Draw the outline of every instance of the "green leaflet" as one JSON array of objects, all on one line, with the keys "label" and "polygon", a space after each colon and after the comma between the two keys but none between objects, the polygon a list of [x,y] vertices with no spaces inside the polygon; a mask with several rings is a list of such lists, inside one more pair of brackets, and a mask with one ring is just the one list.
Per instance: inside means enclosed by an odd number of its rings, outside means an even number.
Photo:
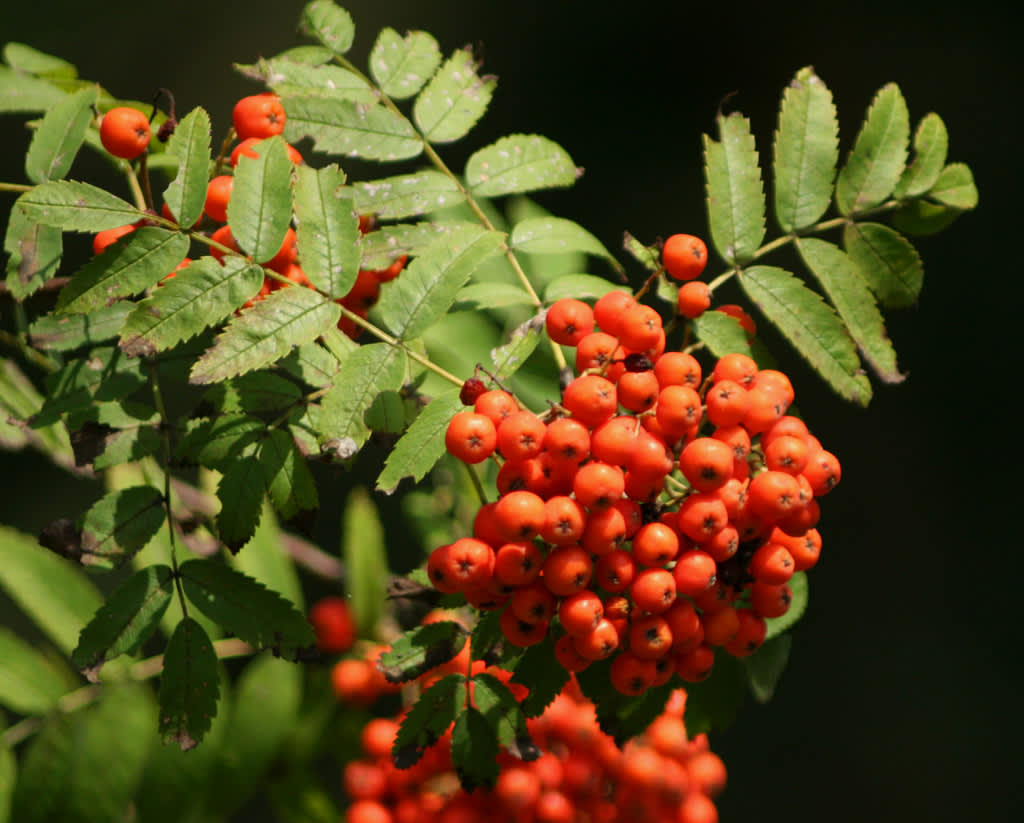
[{"label": "green leaflet", "polygon": [[549,632],[541,642],[527,648],[516,664],[512,681],[526,686],[529,690],[529,695],[521,702],[522,709],[527,718],[540,716],[562,691],[569,678],[569,672],[557,663],[554,653],[554,640]]},{"label": "green leaflet", "polygon": [[280,95],[308,95],[337,100],[348,100],[366,105],[377,102],[377,94],[361,77],[345,68],[333,65],[316,65],[280,56],[267,60],[261,59],[254,65],[236,65],[235,67],[248,77],[261,81]]},{"label": "green leaflet", "polygon": [[45,80],[29,76],[5,66],[0,66],[0,112],[44,112],[56,105],[67,95],[64,91]]},{"label": "green leaflet", "polygon": [[978,202],[978,194],[970,168],[962,163],[954,163],[948,165],[943,169],[935,183],[927,192],[929,197],[948,207],[960,210],[969,210],[975,208]]},{"label": "green leaflet", "polygon": [[217,712],[217,705],[220,691],[217,668],[217,658],[210,640],[200,624],[186,616],[178,625],[168,643],[164,656],[164,664],[159,693],[159,731],[165,743],[175,742],[183,752],[192,749],[199,744],[208,731]]},{"label": "green leaflet", "polygon": [[343,55],[351,48],[355,32],[353,20],[349,12],[330,0],[313,0],[304,7],[300,17],[299,26],[303,33],[319,41],[337,55]]},{"label": "green leaflet", "polygon": [[687,685],[687,700],[683,719],[689,739],[703,733],[723,730],[732,725],[743,702],[745,689],[743,669],[739,660],[723,653],[718,653],[710,676],[702,682]]},{"label": "green leaflet", "polygon": [[239,678],[225,733],[222,753],[211,770],[211,785],[217,787],[208,799],[206,809],[209,820],[229,820],[236,809],[251,797],[255,788],[269,782],[274,778],[273,767],[278,757],[287,755],[282,750],[289,742],[297,721],[302,699],[302,670],[288,662],[264,654],[249,662]]},{"label": "green leaflet", "polygon": [[210,404],[220,413],[241,413],[246,414],[277,413],[301,402],[302,392],[294,382],[280,375],[265,371],[249,372],[239,377],[214,385],[204,394],[203,401]]},{"label": "green leaflet", "polygon": [[843,244],[846,251],[855,264],[882,305],[889,308],[906,307],[915,304],[921,289],[924,275],[922,261],[913,245],[897,232],[882,224],[867,222],[850,222],[844,227]]},{"label": "green leaflet", "polygon": [[362,238],[362,257],[361,268],[375,270],[386,268],[396,259],[402,255],[415,256],[436,241],[439,235],[446,234],[459,228],[476,224],[464,223],[448,223],[421,222],[413,224],[401,224],[381,227]]},{"label": "green leaflet", "polygon": [[360,346],[343,361],[331,389],[323,398],[320,425],[325,446],[331,449],[343,460],[353,456],[368,438],[370,431],[364,420],[364,415],[380,392],[400,389],[405,372],[405,355],[402,350],[384,343],[374,343]]},{"label": "green leaflet", "polygon": [[301,512],[315,511],[320,505],[315,482],[305,459],[299,451],[292,436],[283,429],[271,429],[260,445],[259,460],[263,468],[264,480],[273,506],[285,520],[291,520]]},{"label": "green leaflet", "polygon": [[494,370],[493,375],[500,380],[507,379],[516,373],[525,363],[538,346],[545,323],[546,311],[532,317],[513,330],[509,341],[491,351],[491,357]]},{"label": "green leaflet", "polygon": [[142,227],[119,239],[76,272],[74,276],[58,297],[56,311],[64,313],[87,313],[106,306],[115,298],[134,295],[155,284],[175,268],[186,256],[190,242],[186,235],[154,227]]},{"label": "green leaflet", "polygon": [[838,122],[831,92],[809,66],[799,71],[784,92],[774,144],[774,200],[776,217],[781,229],[787,233],[811,226],[825,213],[831,200],[838,156]]},{"label": "green leaflet", "polygon": [[201,420],[190,428],[181,438],[175,453],[177,459],[196,462],[222,472],[239,457],[254,455],[258,444],[266,430],[266,424],[257,418],[242,414],[225,413],[210,420]]},{"label": "green leaflet", "polygon": [[30,422],[34,428],[55,422],[63,413],[88,411],[94,402],[118,400],[134,392],[146,383],[146,377],[142,374],[139,362],[131,360],[115,349],[108,347],[99,347],[90,351],[88,357],[71,359],[61,370],[47,376],[45,383],[48,394],[42,407]]},{"label": "green leaflet", "polygon": [[892,212],[892,225],[901,232],[915,236],[927,236],[941,231],[950,225],[963,211],[922,199],[914,199]]},{"label": "green leaflet", "polygon": [[743,667],[748,687],[755,700],[760,703],[769,702],[774,695],[779,680],[787,664],[792,643],[792,635],[784,634],[766,641],[753,655],[742,659]]},{"label": "green leaflet", "polygon": [[295,660],[314,644],[313,632],[305,617],[285,598],[249,577],[215,560],[188,560],[180,566],[180,574],[186,595],[196,608],[227,631],[255,647],[272,649],[287,660]]},{"label": "green leaflet", "polygon": [[807,288],[799,278],[780,268],[765,266],[754,266],[742,272],[738,281],[748,297],[839,395],[865,406],[871,398],[871,384],[862,373],[855,346],[841,320],[819,295]]},{"label": "green leaflet", "polygon": [[607,279],[587,274],[566,274],[558,277],[550,282],[544,290],[543,299],[545,303],[551,303],[564,298],[572,298],[581,300],[592,299],[598,299],[610,291],[624,291],[631,294],[632,289],[626,285],[613,283]]},{"label": "green leaflet", "polygon": [[232,553],[237,553],[253,536],[260,519],[266,487],[265,472],[258,458],[250,454],[245,454],[231,461],[225,466],[217,491],[217,496],[222,506],[216,520],[218,537]]},{"label": "green leaflet", "polygon": [[394,99],[406,99],[417,94],[430,77],[434,74],[441,62],[441,54],[436,39],[426,31],[412,31],[407,33],[404,38],[391,28],[384,28],[380,32],[369,57],[369,69],[374,80],[384,93]]},{"label": "green leaflet", "polygon": [[355,486],[346,498],[341,520],[341,554],[346,570],[346,587],[356,624],[362,635],[369,635],[376,625],[385,602],[389,566],[383,528],[377,508],[372,498],[363,486]]},{"label": "green leaflet", "polygon": [[63,238],[60,229],[33,222],[22,209],[18,208],[19,199],[11,210],[4,240],[4,250],[9,256],[6,267],[6,284],[15,298],[21,300],[38,290],[47,279],[57,274],[63,252]]},{"label": "green leaflet", "polygon": [[739,353],[752,356],[749,342],[745,332],[735,318],[718,311],[706,311],[693,322],[696,335],[717,359],[729,353]]},{"label": "green leaflet", "polygon": [[[0,627],[0,705],[19,714],[32,715],[36,714],[43,715],[55,709],[57,702],[69,689],[70,683],[64,672],[39,650],[7,628]],[[0,793],[0,809],[2,809],[2,793]]]},{"label": "green leaflet", "polygon": [[0,823],[9,823],[12,797],[17,778],[18,764],[12,751],[5,742],[0,741]]},{"label": "green leaflet", "polygon": [[154,565],[138,571],[115,590],[92,619],[83,629],[71,658],[72,664],[95,682],[97,672],[105,661],[122,654],[133,654],[155,631],[173,596],[173,572],[168,566]]},{"label": "green leaflet", "polygon": [[485,112],[496,86],[496,79],[492,77],[480,77],[477,72],[478,65],[470,49],[461,49],[454,52],[444,63],[416,99],[413,109],[413,118],[422,135],[431,143],[442,143],[455,141],[466,135]]},{"label": "green leaflet", "polygon": [[567,252],[582,252],[608,260],[616,270],[621,270],[621,265],[599,240],[575,222],[567,219],[547,216],[527,218],[518,222],[515,226],[509,239],[509,246],[517,251],[533,254],[559,254]]},{"label": "green leaflet", "polygon": [[909,114],[903,97],[897,85],[891,82],[883,87],[874,99],[844,167],[840,170],[836,185],[836,204],[841,214],[845,215],[870,209],[884,202],[893,192],[903,173],[908,151],[909,131]]},{"label": "green leaflet", "polygon": [[455,658],[465,645],[469,633],[460,623],[449,620],[443,620],[414,628],[404,633],[392,643],[391,648],[380,655],[378,665],[388,681],[395,684],[409,682],[438,666]]},{"label": "green leaflet", "polygon": [[913,140],[915,156],[913,161],[903,172],[893,194],[898,199],[917,197],[927,192],[936,182],[945,164],[948,150],[948,134],[944,123],[936,113],[930,113],[921,120],[915,132]]},{"label": "green leaflet", "polygon": [[310,289],[296,286],[277,290],[231,321],[226,328],[217,338],[215,345],[200,357],[192,367],[190,381],[195,384],[204,384],[228,378],[269,365],[289,353],[294,346],[311,342],[337,323],[340,313],[339,305]]},{"label": "green leaflet", "polygon": [[64,98],[46,113],[33,135],[25,160],[26,176],[34,183],[40,183],[65,177],[83,143],[92,118],[92,107],[97,101],[98,87],[90,86]]},{"label": "green leaflet", "polygon": [[623,238],[623,247],[629,254],[649,271],[652,272],[657,271],[661,267],[660,255],[656,247],[646,246],[629,232],[625,231]]},{"label": "green leaflet", "polygon": [[16,203],[30,219],[44,225],[57,227],[66,231],[95,232],[125,225],[139,220],[145,215],[129,203],[99,188],[83,182],[58,180],[44,183],[19,198]]},{"label": "green leaflet", "polygon": [[639,696],[622,702],[618,699],[604,702],[598,706],[597,717],[599,726],[606,734],[610,734],[618,746],[623,746],[631,739],[643,733],[654,720],[663,713],[665,706],[674,687],[670,684],[663,684],[649,689]]},{"label": "green leaflet", "polygon": [[399,219],[423,214],[456,205],[465,199],[457,182],[446,174],[432,170],[424,170],[417,173],[354,183],[356,209],[362,214],[371,213],[382,219]]},{"label": "green leaflet", "polygon": [[73,79],[78,76],[76,67],[69,62],[56,56],[45,53],[31,46],[17,42],[7,42],[3,48],[3,58],[5,63],[12,68],[24,73],[63,79]]},{"label": "green leaflet", "polygon": [[345,176],[334,163],[325,168],[315,170],[305,165],[297,167],[294,193],[294,208],[298,223],[297,234],[297,246],[303,269],[314,286],[332,298],[344,297],[355,282],[360,266],[360,236],[353,191],[344,187]]},{"label": "green leaflet", "polygon": [[720,257],[732,265],[741,265],[750,260],[762,241],[765,231],[765,200],[759,165],[758,155],[748,120],[737,112],[727,116],[718,116],[719,143],[704,134],[704,150],[708,216],[712,241]]},{"label": "green leaflet", "polygon": [[525,761],[531,761],[540,756],[540,751],[533,742],[526,727],[526,717],[520,705],[506,685],[491,674],[482,673],[474,676],[472,682],[473,702],[486,718],[490,728],[503,748]]},{"label": "green leaflet", "polygon": [[504,137],[494,143],[475,152],[468,160],[465,171],[466,184],[475,196],[491,197],[573,185],[583,171],[576,167],[568,153],[560,145],[540,135],[517,134]]},{"label": "green leaflet", "polygon": [[468,793],[479,787],[493,788],[499,774],[497,759],[499,752],[498,742],[490,724],[483,714],[475,707],[469,706],[457,716],[453,729],[451,747],[452,762],[462,788]]},{"label": "green leaflet", "polygon": [[453,389],[434,398],[417,416],[386,459],[384,467],[377,480],[376,488],[387,493],[393,492],[403,477],[410,477],[418,483],[433,467],[445,452],[444,435],[451,417],[462,408],[458,389]]},{"label": "green leaflet", "polygon": [[160,451],[163,441],[156,422],[151,425],[139,425],[119,431],[112,432],[104,438],[102,452],[93,460],[93,465],[96,470],[102,470],[112,466],[135,461],[149,455],[156,455]]},{"label": "green leaflet", "polygon": [[207,256],[194,261],[140,302],[126,319],[121,330],[120,349],[130,356],[150,356],[191,338],[210,326],[218,323],[258,292],[264,281],[263,270],[238,256],[227,256],[222,264],[213,257]]},{"label": "green leaflet", "polygon": [[383,161],[395,161],[412,158],[421,153],[424,145],[407,119],[380,105],[369,106],[346,100],[338,101],[310,93],[282,95],[282,101],[287,117],[284,138],[293,143],[306,136],[313,138],[315,150],[325,153]]},{"label": "green leaflet", "polygon": [[332,382],[339,366],[338,360],[319,343],[314,342],[301,345],[278,363],[279,367],[294,377],[312,387],[321,388],[329,386]]},{"label": "green leaflet", "polygon": [[166,520],[162,492],[151,486],[134,486],[109,493],[91,507],[84,517],[81,538],[81,562],[86,565],[93,565],[103,568],[113,568],[121,563],[149,542]]},{"label": "green leaflet", "polygon": [[0,526],[0,587],[61,651],[68,654],[75,648],[81,628],[85,626],[103,602],[97,590],[81,569],[40,546],[35,539],[5,526]]},{"label": "green leaflet", "polygon": [[211,127],[209,115],[203,108],[195,108],[180,121],[167,143],[167,152],[178,159],[178,172],[164,192],[164,202],[181,227],[190,227],[198,221],[203,211],[209,178]]},{"label": "green leaflet", "polygon": [[806,238],[797,240],[797,248],[804,262],[817,279],[867,361],[882,380],[891,383],[901,382],[904,378],[897,368],[896,355],[885,331],[884,322],[866,282],[857,267],[847,254],[834,245],[816,238]]},{"label": "green leaflet", "polygon": [[266,503],[254,536],[246,545],[246,550],[230,557],[230,562],[233,567],[274,591],[278,592],[300,610],[304,610],[304,600],[301,583],[295,564],[287,552],[282,550],[283,541],[287,539],[280,528],[274,513]]},{"label": "green leaflet", "polygon": [[254,262],[261,263],[268,261],[278,253],[284,241],[291,219],[291,191],[292,165],[283,139],[276,136],[259,142],[253,149],[259,157],[241,157],[235,171],[233,187],[227,209],[228,224],[239,247],[251,256]]},{"label": "green leaflet", "polygon": [[6,425],[0,428],[17,437],[17,444],[12,444],[13,449],[30,443],[41,450],[59,465],[66,467],[73,465],[73,456],[66,427],[61,423],[28,429],[21,426],[19,422],[28,420],[42,408],[43,397],[12,360],[4,359],[0,361],[0,410]]},{"label": "green leaflet", "polygon": [[104,342],[117,336],[126,319],[135,307],[133,303],[126,301],[119,301],[109,306],[98,309],[88,314],[64,315],[45,315],[35,320],[29,327],[29,336],[33,346],[40,349],[52,351],[70,351],[81,347]]},{"label": "green leaflet", "polygon": [[445,314],[453,303],[459,290],[481,263],[499,252],[504,240],[504,234],[471,226],[457,228],[441,237],[410,264],[401,277],[388,285],[376,309],[385,326],[398,338],[408,340],[418,337]]},{"label": "green leaflet", "polygon": [[490,310],[512,306],[534,306],[534,301],[520,284],[504,283],[490,281],[482,283],[472,283],[460,289],[456,297],[456,303],[459,308],[464,308],[482,310]]},{"label": "green leaflet", "polygon": [[409,768],[419,761],[427,748],[439,740],[458,715],[466,700],[466,677],[461,674],[450,674],[443,677],[424,691],[406,714],[400,725],[393,748],[393,762],[397,768]]},{"label": "green leaflet", "polygon": [[792,600],[788,611],[783,615],[777,618],[766,618],[767,628],[766,642],[778,636],[794,625],[803,615],[807,607],[808,599],[808,587],[807,576],[805,572],[797,572],[791,579],[788,584],[792,593]]}]

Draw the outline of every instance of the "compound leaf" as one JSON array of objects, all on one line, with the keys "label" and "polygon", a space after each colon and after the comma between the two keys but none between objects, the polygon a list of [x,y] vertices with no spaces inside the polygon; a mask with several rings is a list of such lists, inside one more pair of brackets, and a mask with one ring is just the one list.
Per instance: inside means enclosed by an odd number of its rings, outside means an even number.
[{"label": "compound leaf", "polygon": [[393,763],[399,769],[410,768],[420,760],[427,749],[438,741],[453,723],[465,702],[466,677],[461,674],[450,674],[443,677],[424,691],[406,714],[400,725],[393,747]]},{"label": "compound leaf", "polygon": [[704,150],[708,216],[712,241],[719,255],[731,265],[741,265],[750,260],[762,241],[765,231],[765,200],[757,152],[749,121],[738,113],[717,117],[719,142],[704,134]]},{"label": "compound leaf", "polygon": [[382,653],[377,664],[389,683],[404,683],[413,680],[434,668],[453,659],[464,646],[469,633],[460,623],[445,620],[417,627],[401,635],[392,645],[390,650]]},{"label": "compound leaf", "polygon": [[360,266],[360,235],[352,190],[344,187],[345,176],[334,163],[317,171],[305,165],[297,167],[294,194],[294,209],[298,221],[297,245],[304,272],[315,287],[336,299],[345,296],[355,282]]},{"label": "compound leaf", "polygon": [[346,458],[355,454],[369,436],[370,431],[364,420],[364,415],[378,394],[387,390],[397,390],[401,385],[405,371],[405,356],[402,350],[384,343],[361,345],[343,361],[331,389],[322,400],[321,430],[326,441],[335,443],[337,453]]},{"label": "compound leaf", "polygon": [[742,272],[739,282],[748,297],[793,345],[815,370],[845,399],[866,405],[871,397],[871,384],[860,371],[860,363],[855,346],[841,320],[819,295],[806,287],[800,279],[780,268],[765,266],[754,266]]},{"label": "compound leaf", "polygon": [[59,268],[63,252],[63,236],[59,228],[39,224],[31,220],[25,212],[17,207],[20,199],[11,210],[4,240],[4,251],[8,254],[6,283],[12,295],[18,300],[22,300],[42,287],[46,280],[55,275]]},{"label": "compound leaf", "polygon": [[292,165],[283,139],[276,136],[259,142],[253,149],[258,157],[242,156],[236,167],[231,195],[227,208],[228,225],[240,248],[249,254],[256,263],[267,262],[278,253],[284,241],[291,219],[291,185]]},{"label": "compound leaf", "polygon": [[784,92],[774,144],[775,213],[781,229],[787,233],[810,226],[824,214],[831,200],[838,155],[838,122],[831,92],[809,66],[799,71]]},{"label": "compound leaf", "polygon": [[178,172],[164,192],[164,200],[171,213],[180,225],[186,227],[194,225],[202,214],[206,196],[209,176],[211,127],[209,115],[204,109],[196,107],[183,118],[168,141],[167,152],[178,159]]},{"label": "compound leaf", "polygon": [[816,238],[805,238],[797,241],[798,250],[805,263],[817,279],[867,361],[882,380],[892,383],[900,382],[905,378],[898,370],[895,352],[885,331],[884,322],[866,282],[856,265],[845,252],[834,245]]},{"label": "compound leaf", "polygon": [[155,284],[185,258],[190,242],[186,235],[155,227],[142,227],[119,239],[80,269],[60,293],[55,310],[65,313],[88,313],[111,303],[115,298],[134,295]]},{"label": "compound leaf", "polygon": [[341,532],[341,554],[346,570],[346,586],[356,624],[365,634],[377,624],[386,597],[388,560],[384,532],[379,513],[373,499],[363,486],[355,486],[348,495],[342,513]]},{"label": "compound leaf", "polygon": [[134,486],[109,493],[94,504],[85,515],[81,538],[81,563],[104,568],[114,568],[147,544],[165,521],[162,492],[151,486]]},{"label": "compound leaf", "polygon": [[268,589],[254,579],[215,560],[197,559],[186,561],[180,568],[180,576],[188,599],[197,609],[224,629],[254,647],[271,649],[276,654],[288,660],[296,660],[315,644],[313,632],[305,617],[287,600],[278,593]]},{"label": "compound leaf", "polygon": [[905,168],[894,191],[894,196],[899,199],[917,197],[926,193],[936,182],[945,164],[948,150],[948,134],[944,123],[936,113],[930,113],[921,120],[914,134],[913,143],[915,155],[912,163]]},{"label": "compound leaf", "polygon": [[[68,691],[69,683],[59,668],[39,650],[7,628],[0,627],[0,704],[16,713],[30,715],[45,714],[56,708],[58,700]],[[0,791],[0,811],[2,807],[2,791]]]},{"label": "compound leaf", "polygon": [[909,114],[903,97],[897,85],[890,82],[878,92],[874,99],[844,167],[840,170],[836,184],[836,204],[841,214],[845,215],[870,209],[880,204],[892,194],[904,170],[908,152],[909,132]]},{"label": "compound leaf", "polygon": [[792,642],[791,634],[783,634],[767,641],[752,655],[742,659],[744,672],[749,690],[757,702],[766,703],[771,700],[788,661]]},{"label": "compound leaf", "polygon": [[509,239],[509,246],[517,251],[533,254],[560,254],[568,252],[582,252],[608,260],[617,270],[621,268],[620,264],[601,242],[593,235],[571,220],[549,216],[526,218],[516,224]]},{"label": "compound leaf", "polygon": [[806,610],[808,601],[808,587],[807,576],[805,572],[797,572],[790,580],[788,584],[792,594],[790,606],[786,613],[779,617],[766,619],[767,627],[766,642],[780,635],[798,622]]},{"label": "compound leaf", "polygon": [[354,186],[356,208],[362,214],[371,213],[382,219],[400,219],[450,207],[463,202],[464,198],[456,181],[449,176],[433,170],[424,170],[417,173],[374,180],[357,182]]},{"label": "compound leaf", "polygon": [[382,296],[377,308],[385,326],[398,338],[408,340],[419,336],[444,315],[454,302],[460,289],[482,263],[500,251],[504,240],[503,233],[465,225],[441,237],[410,264],[401,277],[392,283]]},{"label": "compound leaf", "polygon": [[317,510],[319,503],[316,485],[305,459],[299,451],[292,436],[282,429],[271,429],[261,444],[258,458],[263,468],[265,484],[274,507],[286,521],[292,519],[301,512]]},{"label": "compound leaf", "polygon": [[975,208],[978,202],[978,194],[970,168],[962,163],[954,163],[946,166],[939,175],[935,183],[927,192],[928,196],[943,205],[958,210],[969,210]]},{"label": "compound leaf", "polygon": [[164,664],[159,693],[159,731],[165,743],[174,742],[185,752],[198,745],[209,730],[217,711],[217,705],[220,694],[216,655],[209,637],[200,624],[191,618],[185,616],[180,622],[169,640],[164,656]]},{"label": "compound leaf", "polygon": [[887,226],[877,223],[852,221],[844,227],[843,244],[846,251],[855,264],[882,305],[891,308],[906,307],[915,304],[921,289],[924,275],[922,261],[913,245],[900,234]]},{"label": "compound leaf", "polygon": [[457,389],[437,396],[423,408],[387,457],[384,467],[377,480],[376,489],[390,493],[397,487],[402,478],[411,477],[417,483],[429,472],[445,452],[444,434],[451,418],[462,406]]},{"label": "compound leaf", "polygon": [[582,172],[573,162],[569,154],[557,143],[540,135],[517,134],[504,137],[474,153],[467,162],[465,172],[466,183],[474,195],[481,197],[493,197],[573,185]]},{"label": "compound leaf", "polygon": [[295,286],[277,290],[232,320],[217,338],[215,345],[204,353],[191,368],[190,383],[203,384],[225,379],[267,366],[288,354],[294,346],[312,342],[329,328],[336,326],[340,313],[340,306],[311,289]]},{"label": "compound leaf", "polygon": [[36,540],[13,529],[0,525],[0,586],[18,606],[55,644],[64,654],[70,654],[77,644],[79,633],[104,602],[98,591],[81,570],[55,554],[41,547]]},{"label": "compound leaf", "polygon": [[266,486],[265,478],[266,472],[258,458],[249,453],[231,460],[225,468],[217,489],[217,496],[221,504],[221,510],[217,517],[217,532],[221,540],[230,551],[237,552],[253,537],[260,518]]},{"label": "compound leaf", "polygon": [[414,103],[413,118],[420,131],[430,143],[452,142],[466,135],[485,112],[496,85],[496,79],[492,77],[482,77],[477,73],[478,63],[469,49],[461,49],[454,52],[433,76]]},{"label": "compound leaf", "polygon": [[247,300],[256,295],[264,282],[263,269],[238,256],[227,256],[222,263],[209,255],[194,261],[140,302],[128,316],[121,330],[120,349],[129,356],[150,356],[191,338],[227,317]]},{"label": "compound leaf", "polygon": [[58,180],[44,183],[19,197],[16,203],[33,221],[49,226],[54,226],[67,231],[96,232],[132,223],[145,216],[128,202],[97,187],[83,182]]},{"label": "compound leaf", "polygon": [[441,62],[441,55],[436,38],[424,31],[410,31],[403,38],[393,28],[384,28],[380,32],[369,57],[369,67],[373,79],[384,93],[394,99],[406,99],[417,94],[430,77],[434,74]]},{"label": "compound leaf", "polygon": [[325,153],[383,161],[396,161],[416,157],[423,149],[423,143],[408,120],[380,105],[367,106],[353,101],[332,99],[312,94],[284,94],[282,101],[287,117],[284,138],[293,143],[305,136],[313,137],[315,150]]},{"label": "compound leaf", "polygon": [[98,97],[98,86],[89,86],[65,97],[46,113],[33,135],[25,160],[26,175],[34,183],[40,183],[65,177],[83,143],[92,118],[92,108]]},{"label": "compound leaf", "polygon": [[696,335],[717,359],[729,353],[740,353],[752,357],[749,341],[744,330],[737,319],[720,311],[706,311],[693,322]]},{"label": "compound leaf", "polygon": [[303,33],[317,40],[337,55],[343,55],[351,48],[355,33],[354,23],[349,12],[330,0],[312,0],[304,8],[301,14],[299,25]]},{"label": "compound leaf", "polygon": [[169,566],[153,565],[138,571],[115,590],[94,617],[83,629],[71,658],[72,664],[93,680],[105,661],[122,654],[133,654],[157,629],[174,593],[173,573]]},{"label": "compound leaf", "polygon": [[499,748],[494,730],[485,716],[476,707],[470,706],[460,713],[456,719],[452,735],[451,747],[452,763],[461,785],[466,792],[471,792],[480,787],[492,788],[500,774],[497,759]]}]

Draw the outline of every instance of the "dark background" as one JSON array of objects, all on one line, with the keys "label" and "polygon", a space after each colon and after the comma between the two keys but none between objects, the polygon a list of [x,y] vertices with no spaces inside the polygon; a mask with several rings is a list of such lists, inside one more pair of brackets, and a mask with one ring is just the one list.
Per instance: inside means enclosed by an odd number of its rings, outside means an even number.
[{"label": "dark background", "polygon": [[[986,3],[740,4],[519,2],[348,2],[359,30],[353,56],[361,66],[380,26],[429,29],[446,51],[472,43],[501,82],[490,110],[467,144],[446,151],[455,169],[472,150],[508,132],[538,132],[563,144],[586,173],[574,189],[538,198],[554,213],[580,221],[614,250],[625,228],[646,240],[680,231],[707,235],[699,143],[723,98],[750,117],[766,164],[780,92],[798,68],[812,63],[838,104],[843,157],[875,91],[889,80],[900,84],[914,121],[936,110],[950,129],[950,159],[973,167],[982,205],[939,236],[919,240],[927,274],[918,309],[890,315],[889,330],[909,379],[899,387],[878,386],[869,410],[850,408],[830,394],[784,349],[783,364],[793,372],[801,410],[821,440],[843,460],[844,482],[823,505],[824,558],[812,574],[809,616],[795,630],[791,663],[772,705],[745,707],[736,727],[712,740],[729,768],[730,784],[719,804],[723,820],[936,821],[1010,819],[1019,805],[1021,645],[1016,631],[1020,545],[1014,480],[1020,456],[1015,408],[1020,407],[1017,315],[1021,299],[1016,186],[1020,178],[1019,117],[1020,59],[1016,28]],[[235,99],[256,89],[229,67],[294,45],[300,2],[178,0],[172,4],[35,0],[5,7],[0,40],[19,40],[68,59],[119,97],[146,99],[161,85],[176,92],[180,113],[202,104],[223,128]],[[26,458],[1,454],[0,520],[32,531],[80,504],[89,489]],[[19,181],[27,134],[14,116],[0,120],[0,180]],[[9,209],[10,195],[0,195],[0,216]]]}]

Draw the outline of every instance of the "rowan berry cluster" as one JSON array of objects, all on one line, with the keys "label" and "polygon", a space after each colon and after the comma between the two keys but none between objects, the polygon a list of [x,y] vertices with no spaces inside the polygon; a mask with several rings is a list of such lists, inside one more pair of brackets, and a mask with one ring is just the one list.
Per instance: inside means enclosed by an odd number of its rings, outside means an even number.
[{"label": "rowan berry cluster", "polygon": [[553,341],[574,348],[577,377],[565,387],[560,403],[542,416],[521,408],[513,396],[501,389],[463,391],[463,400],[474,408],[454,415],[445,435],[448,452],[468,463],[496,459],[498,500],[480,508],[472,535],[433,550],[426,566],[431,581],[441,592],[460,593],[477,609],[501,609],[500,624],[508,642],[529,647],[556,631],[555,656],[566,669],[577,673],[597,660],[612,657],[611,682],[624,694],[637,695],[678,675],[683,681],[698,682],[710,673],[717,648],[738,657],[754,653],[766,639],[767,619],[784,615],[793,599],[788,580],[817,563],[821,545],[818,500],[840,481],[840,465],[798,418],[785,414],[795,398],[789,378],[739,353],[721,357],[706,377],[698,360],[689,353],[665,350],[665,333],[659,313],[624,291],[611,291],[591,306],[579,300],[561,299],[549,308],[545,326]]},{"label": "rowan berry cluster", "polygon": [[[233,172],[242,157],[258,158],[256,148],[264,139],[283,134],[287,117],[278,96],[270,92],[244,97],[236,102],[232,114],[233,132],[238,141],[229,155],[228,164],[230,171],[219,162],[215,165],[218,171],[209,181],[202,215],[192,228],[201,227],[212,243],[209,254],[222,261],[229,250],[242,254],[228,223],[228,208],[234,184]],[[106,112],[100,124],[101,142],[111,155],[124,159],[134,159],[146,151],[150,140],[150,127],[146,115],[137,109],[122,107]],[[295,230],[289,226],[279,250],[269,260],[254,260],[281,277],[266,276],[258,294],[245,304],[244,309],[263,299],[273,291],[291,283],[313,288],[299,261]],[[369,309],[378,301],[381,285],[396,278],[405,267],[406,257],[402,255],[382,270],[360,270],[350,290],[336,302],[365,320]],[[93,239],[93,252],[97,256],[120,238],[150,222],[145,220],[100,232]],[[362,330],[352,318],[343,315],[337,326],[350,337],[356,338]],[[360,231],[365,234],[377,227],[373,215],[362,215],[359,221]],[[294,165],[300,165],[305,161],[296,147],[287,144],[288,155]],[[177,222],[167,205],[163,204],[160,212],[164,218]],[[163,280],[173,277],[192,261],[187,258]]]},{"label": "rowan berry cluster", "polygon": [[[621,821],[654,820],[681,823],[716,823],[718,816],[713,799],[724,787],[727,775],[721,759],[709,750],[706,734],[689,741],[683,720],[686,696],[682,688],[674,691],[665,708],[644,733],[621,748],[599,728],[593,704],[585,699],[573,678],[540,717],[528,721],[529,735],[544,753],[527,763],[505,752],[498,756],[501,770],[493,788],[462,789],[452,761],[452,729],[440,737],[410,769],[399,769],[393,764],[392,750],[403,717],[376,718],[365,724],[360,737],[363,756],[346,764],[343,771],[343,788],[350,802],[346,815],[347,823],[478,823],[485,820],[500,823],[617,823]],[[472,673],[491,672],[507,683],[510,673],[475,660]],[[430,676],[457,669],[454,660]]]}]

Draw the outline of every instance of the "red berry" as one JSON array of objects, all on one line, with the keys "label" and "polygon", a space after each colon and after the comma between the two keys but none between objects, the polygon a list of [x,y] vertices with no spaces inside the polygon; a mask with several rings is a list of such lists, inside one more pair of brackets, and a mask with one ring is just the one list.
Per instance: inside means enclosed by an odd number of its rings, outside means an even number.
[{"label": "red berry", "polygon": [[149,120],[142,111],[128,107],[118,107],[110,110],[103,116],[100,127],[100,136],[102,145],[113,156],[130,160],[139,156],[148,146],[151,136]]}]

